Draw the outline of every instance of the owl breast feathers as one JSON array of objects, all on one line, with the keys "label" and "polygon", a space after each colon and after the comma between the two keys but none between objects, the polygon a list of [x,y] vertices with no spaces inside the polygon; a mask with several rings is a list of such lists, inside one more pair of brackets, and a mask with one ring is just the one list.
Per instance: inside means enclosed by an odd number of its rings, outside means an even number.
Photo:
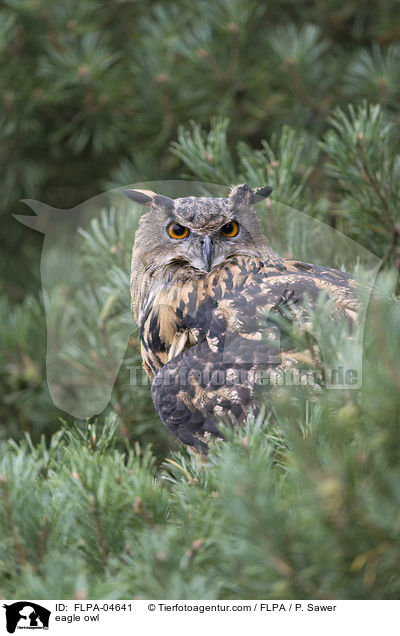
[{"label": "owl breast feathers", "polygon": [[228,198],[192,197],[173,199],[147,191],[129,190],[124,192],[133,200],[150,206],[149,211],[141,217],[133,248],[131,275],[132,308],[139,330],[144,368],[152,380],[152,399],[164,425],[183,442],[206,454],[210,435],[219,436],[218,422],[241,423],[250,411],[256,412],[258,408],[256,385],[257,374],[268,372],[275,374],[298,365],[310,355],[309,351],[298,351],[290,337],[282,332],[279,321],[282,317],[301,326],[308,322],[307,307],[313,305],[321,291],[325,289],[332,302],[332,318],[353,322],[357,315],[358,302],[352,290],[353,282],[346,273],[324,267],[280,258],[267,243],[252,204],[270,194],[271,188],[252,189],[245,184],[233,187]]}]

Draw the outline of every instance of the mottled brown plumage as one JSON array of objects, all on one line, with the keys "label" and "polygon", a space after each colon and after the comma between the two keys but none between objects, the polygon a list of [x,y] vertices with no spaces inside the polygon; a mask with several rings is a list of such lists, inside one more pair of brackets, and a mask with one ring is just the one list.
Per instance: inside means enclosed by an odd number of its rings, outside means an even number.
[{"label": "mottled brown plumage", "polygon": [[[244,184],[233,187],[229,198],[188,197],[174,200],[146,191],[125,191],[133,200],[150,205],[150,209],[141,219],[133,247],[131,278],[132,311],[139,327],[144,368],[152,380],[153,401],[163,423],[183,442],[205,453],[209,436],[218,434],[218,422],[223,419],[241,423],[250,410],[257,410],[254,375],[263,370],[279,370],[309,360],[311,351],[297,351],[291,340],[280,333],[276,316],[283,316],[306,328],[308,320],[307,303],[313,305],[323,289],[333,302],[331,317],[352,322],[359,306],[352,290],[352,282],[347,274],[333,269],[281,258],[268,245],[252,204],[270,194],[270,188],[251,189]],[[184,237],[173,238],[174,229]]]}]

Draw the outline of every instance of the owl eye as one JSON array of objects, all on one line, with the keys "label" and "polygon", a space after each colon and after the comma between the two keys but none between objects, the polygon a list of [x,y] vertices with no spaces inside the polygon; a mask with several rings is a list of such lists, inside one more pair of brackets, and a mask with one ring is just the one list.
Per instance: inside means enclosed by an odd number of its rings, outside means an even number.
[{"label": "owl eye", "polygon": [[169,226],[168,229],[169,236],[174,239],[181,239],[186,237],[189,233],[189,229],[186,227],[178,223],[174,223]]},{"label": "owl eye", "polygon": [[222,235],[226,236],[227,237],[235,237],[238,233],[239,229],[239,225],[236,221],[232,220],[224,225],[223,227],[222,225],[221,231]]}]

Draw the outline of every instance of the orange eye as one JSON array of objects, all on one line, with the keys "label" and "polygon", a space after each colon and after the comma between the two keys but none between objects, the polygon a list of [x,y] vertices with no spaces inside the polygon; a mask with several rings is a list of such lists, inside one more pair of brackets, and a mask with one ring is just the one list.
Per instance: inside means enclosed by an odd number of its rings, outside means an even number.
[{"label": "orange eye", "polygon": [[221,231],[222,235],[226,236],[227,237],[235,237],[238,233],[239,229],[239,225],[236,221],[232,220],[224,225],[223,227],[222,225]]},{"label": "orange eye", "polygon": [[181,239],[186,237],[189,233],[189,229],[186,227],[178,223],[174,223],[169,226],[168,231],[170,237],[174,239]]}]

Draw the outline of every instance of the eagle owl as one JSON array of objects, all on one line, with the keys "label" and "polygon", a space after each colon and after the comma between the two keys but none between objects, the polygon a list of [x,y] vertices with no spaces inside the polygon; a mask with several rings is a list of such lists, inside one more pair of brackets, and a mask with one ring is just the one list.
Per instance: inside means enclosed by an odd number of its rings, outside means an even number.
[{"label": "eagle owl", "polygon": [[351,322],[357,309],[357,301],[352,291],[352,281],[347,274],[328,268],[279,257],[268,244],[253,206],[259,200],[268,197],[272,189],[268,187],[253,189],[246,184],[233,186],[228,198],[199,197],[171,198],[145,190],[126,190],[125,195],[150,208],[141,218],[133,246],[131,277],[132,310],[139,329],[144,369],[152,380],[151,394],[156,409],[164,425],[184,443],[205,454],[210,435],[219,436],[218,423],[222,420],[241,423],[249,412],[258,409],[254,374],[261,370],[279,370],[299,362],[300,356],[290,339],[282,339],[275,318],[279,314],[304,325],[308,322],[306,305],[315,302],[322,289],[326,290],[333,303],[332,317]]}]

